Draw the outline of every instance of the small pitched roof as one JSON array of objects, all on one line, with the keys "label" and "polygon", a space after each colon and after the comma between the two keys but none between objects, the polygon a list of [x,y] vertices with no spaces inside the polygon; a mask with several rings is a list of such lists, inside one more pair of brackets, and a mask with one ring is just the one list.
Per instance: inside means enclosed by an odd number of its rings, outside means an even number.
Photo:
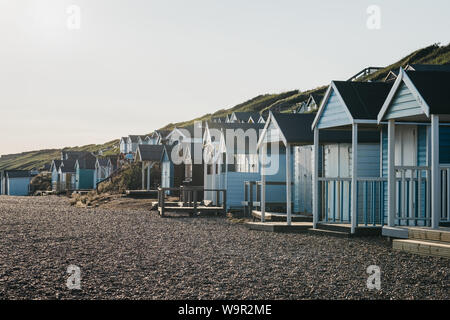
[{"label": "small pitched roof", "polygon": [[76,163],[78,163],[79,168],[82,169],[94,170],[95,168],[96,160],[97,160],[95,156],[91,154],[88,154],[76,160]]},{"label": "small pitched roof", "polygon": [[324,94],[321,94],[313,93],[311,94],[309,99],[315,100],[313,101],[318,105],[316,106],[320,106],[320,104],[323,98]]},{"label": "small pitched roof", "polygon": [[97,162],[100,166],[104,167],[108,166],[109,160],[108,158],[97,158]]},{"label": "small pitched roof", "polygon": [[8,171],[5,171],[6,176],[9,178],[27,178],[32,176],[30,171],[22,170],[12,170]]},{"label": "small pitched roof", "polygon": [[[265,134],[270,122],[274,121],[276,126],[279,128],[281,133],[283,142],[293,145],[310,145],[314,143],[314,132],[310,129],[315,118],[315,114],[295,113],[297,114],[287,113],[272,113],[271,111],[263,135]],[[339,130],[319,130],[319,139],[320,143],[350,143],[352,140],[351,131]],[[361,142],[379,142],[379,134],[375,132],[363,131],[358,134],[358,140]],[[262,143],[263,137],[261,137],[258,146]]]},{"label": "small pitched roof", "polygon": [[422,71],[420,72],[427,71],[431,71],[446,72],[450,72],[450,64],[441,65],[423,64],[410,64],[404,69],[407,71]]},{"label": "small pitched roof", "polygon": [[140,137],[139,135],[129,135],[128,139],[133,143],[138,143],[138,141]]},{"label": "small pitched roof", "polygon": [[63,160],[75,160],[82,157],[92,153],[86,151],[63,151],[61,152]]},{"label": "small pitched roof", "polygon": [[233,113],[239,121],[241,121],[248,122],[251,117],[256,122],[259,120],[260,116],[261,115],[257,112],[233,112]]},{"label": "small pitched roof", "polygon": [[407,71],[407,75],[428,105],[430,109],[430,114],[450,114],[450,72],[425,71],[421,72]]},{"label": "small pitched roof", "polygon": [[75,168],[76,160],[63,160],[60,167],[61,172],[66,173],[68,173],[75,172]]},{"label": "small pitched roof", "polygon": [[376,120],[379,112],[381,109],[392,87],[392,84],[380,82],[355,82],[333,81],[333,83],[337,89],[351,115],[352,115],[353,119],[366,120]]},{"label": "small pitched roof", "polygon": [[56,168],[56,170],[60,170],[59,169],[62,162],[62,160],[53,160],[51,166],[51,170],[53,170],[53,168]]},{"label": "small pitched roof", "polygon": [[137,150],[136,157],[136,161],[161,161],[161,159],[163,151],[164,146],[162,145],[139,145]]}]

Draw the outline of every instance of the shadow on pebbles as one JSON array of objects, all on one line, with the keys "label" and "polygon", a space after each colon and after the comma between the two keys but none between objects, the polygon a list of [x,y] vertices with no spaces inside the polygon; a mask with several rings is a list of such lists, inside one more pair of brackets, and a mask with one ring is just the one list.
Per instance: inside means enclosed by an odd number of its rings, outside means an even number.
[{"label": "shadow on pebbles", "polygon": [[[243,225],[232,223],[224,218],[159,217],[156,213],[143,209],[122,207],[86,209],[70,207],[67,198],[49,197],[8,197],[0,196],[0,298],[5,299],[449,299],[449,260],[393,252],[389,243],[382,238],[356,239],[341,239],[303,234],[274,234],[247,230]],[[368,290],[366,283],[368,276],[366,270],[372,264],[381,268],[381,290]],[[66,283],[69,276],[67,269],[69,265],[77,265],[81,272],[81,290],[69,290]]]}]

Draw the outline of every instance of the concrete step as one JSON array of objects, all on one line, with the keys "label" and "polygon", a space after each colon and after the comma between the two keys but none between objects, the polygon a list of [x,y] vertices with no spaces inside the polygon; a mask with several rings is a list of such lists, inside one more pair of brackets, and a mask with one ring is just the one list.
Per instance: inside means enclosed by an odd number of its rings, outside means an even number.
[{"label": "concrete step", "polygon": [[324,223],[321,223],[317,224],[317,229],[324,230],[342,232],[351,233],[351,226],[347,224],[340,224]]},{"label": "concrete step", "polygon": [[[354,236],[359,236],[363,237],[368,236],[380,236],[382,232],[382,227],[380,226],[360,226],[356,227]],[[317,225],[317,229],[323,230],[334,231],[338,232],[351,233],[351,225],[349,224],[341,224],[325,223],[321,223]]]},{"label": "concrete step", "polygon": [[393,239],[393,248],[394,250],[429,256],[434,256],[439,257],[450,258],[450,244],[441,242],[425,240],[421,240],[407,239],[409,240],[401,239]]},{"label": "concrete step", "polygon": [[308,222],[294,222],[289,226],[284,222],[246,222],[245,225],[249,230],[253,230],[270,232],[279,233],[306,233],[312,227],[312,223]]},{"label": "concrete step", "polygon": [[411,240],[416,240],[435,241],[450,244],[450,229],[448,230],[437,230],[422,228],[408,228],[408,238]]},{"label": "concrete step", "polygon": [[320,229],[316,229],[310,228],[309,230],[308,228],[308,233],[315,235],[328,236],[343,238],[348,238],[352,237],[352,234],[349,232],[345,232],[333,230]]}]

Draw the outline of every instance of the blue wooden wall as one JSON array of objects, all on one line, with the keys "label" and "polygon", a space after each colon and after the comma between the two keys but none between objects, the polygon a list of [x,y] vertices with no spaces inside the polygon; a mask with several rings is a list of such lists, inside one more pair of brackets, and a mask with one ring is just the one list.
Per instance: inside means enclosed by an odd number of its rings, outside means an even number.
[{"label": "blue wooden wall", "polygon": [[411,116],[420,114],[424,113],[414,96],[403,82],[398,89],[390,105],[384,118],[387,119],[393,119],[403,117]]},{"label": "blue wooden wall", "polygon": [[7,191],[8,189],[8,195],[13,196],[25,196],[29,195],[29,187],[31,179],[31,178],[27,177],[25,178],[11,178],[7,180],[8,186]]},{"label": "blue wooden wall", "polygon": [[348,115],[346,108],[341,102],[341,101],[337,95],[333,90],[330,95],[318,122],[318,128],[325,128],[334,127],[351,124],[351,120]]}]

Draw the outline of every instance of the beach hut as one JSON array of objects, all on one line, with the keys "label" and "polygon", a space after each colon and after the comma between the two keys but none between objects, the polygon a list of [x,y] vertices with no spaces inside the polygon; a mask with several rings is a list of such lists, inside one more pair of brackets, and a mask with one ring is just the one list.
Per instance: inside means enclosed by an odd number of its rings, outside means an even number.
[{"label": "beach hut", "polygon": [[133,135],[129,135],[127,139],[127,153],[130,154],[134,155],[136,153],[138,145],[141,144],[142,140],[145,139],[145,136]]},{"label": "beach hut", "polygon": [[382,166],[383,174],[387,179],[387,219],[388,225],[383,228],[383,235],[398,237],[405,237],[405,230],[400,226],[427,226],[437,230],[440,224],[450,222],[450,107],[450,72],[440,71],[407,71],[400,69],[398,76],[378,116],[378,124],[388,123],[382,137],[383,153],[383,159]]},{"label": "beach hut", "polygon": [[120,153],[123,154],[127,154],[129,153],[128,146],[128,137],[121,137],[120,142]]},{"label": "beach hut", "polygon": [[60,181],[59,187],[58,191],[71,191],[75,190],[76,185],[75,164],[76,160],[63,160],[60,165],[59,168],[58,173]]},{"label": "beach hut", "polygon": [[[142,162],[142,190],[151,190],[151,170],[154,166],[156,164],[160,163],[163,155],[164,145],[139,145],[137,149],[136,155],[135,162]],[[148,181],[146,186],[145,181]]]},{"label": "beach hut", "polygon": [[92,154],[88,154],[76,160],[75,165],[75,175],[76,179],[75,188],[77,190],[90,190],[94,188],[94,175],[95,171],[96,157]]},{"label": "beach hut", "polygon": [[50,172],[51,170],[52,189],[53,191],[58,192],[60,191],[60,176],[59,171],[62,160],[53,160],[51,165]]},{"label": "beach hut", "polygon": [[261,115],[257,112],[233,112],[230,116],[228,122],[231,123],[258,123],[261,117]]},{"label": "beach hut", "polygon": [[333,81],[327,91],[312,126],[314,133],[314,146],[321,144],[319,132],[330,130],[342,130],[351,133],[351,143],[341,141],[337,143],[324,145],[322,162],[323,168],[321,173],[315,170],[313,181],[313,203],[314,227],[319,223],[333,223],[350,224],[350,233],[355,233],[357,228],[371,226],[381,228],[384,219],[382,207],[383,187],[383,180],[380,176],[381,170],[380,158],[381,160],[380,133],[377,122],[377,116],[392,86],[388,83],[337,81]]},{"label": "beach hut", "polygon": [[96,188],[98,183],[104,180],[109,177],[110,173],[110,162],[108,158],[97,158],[95,165],[94,180],[94,188]]},{"label": "beach hut", "polygon": [[[312,216],[312,185],[314,169],[314,138],[311,126],[315,118],[315,114],[303,114],[273,113],[271,111],[258,143],[258,150],[261,161],[261,211],[255,212],[264,221],[274,195],[285,203],[285,211],[276,215],[284,217],[290,226],[293,217]],[[342,131],[321,132],[321,143],[318,154],[319,159],[318,163],[319,173],[322,169],[323,147],[337,143],[350,142],[350,134]],[[281,190],[273,189],[283,185]]]},{"label": "beach hut", "polygon": [[[233,208],[242,209],[245,196],[244,182],[248,181],[260,181],[260,172],[256,147],[260,132],[264,128],[264,124],[238,123],[208,123],[205,129],[203,141],[204,165],[204,187],[207,189],[223,189],[227,191],[227,209]],[[205,192],[204,199],[217,203],[222,200],[217,198],[217,193],[213,192]]]},{"label": "beach hut", "polygon": [[30,171],[24,170],[4,170],[2,176],[2,194],[10,196],[28,196],[30,191],[30,182],[33,176]]}]

